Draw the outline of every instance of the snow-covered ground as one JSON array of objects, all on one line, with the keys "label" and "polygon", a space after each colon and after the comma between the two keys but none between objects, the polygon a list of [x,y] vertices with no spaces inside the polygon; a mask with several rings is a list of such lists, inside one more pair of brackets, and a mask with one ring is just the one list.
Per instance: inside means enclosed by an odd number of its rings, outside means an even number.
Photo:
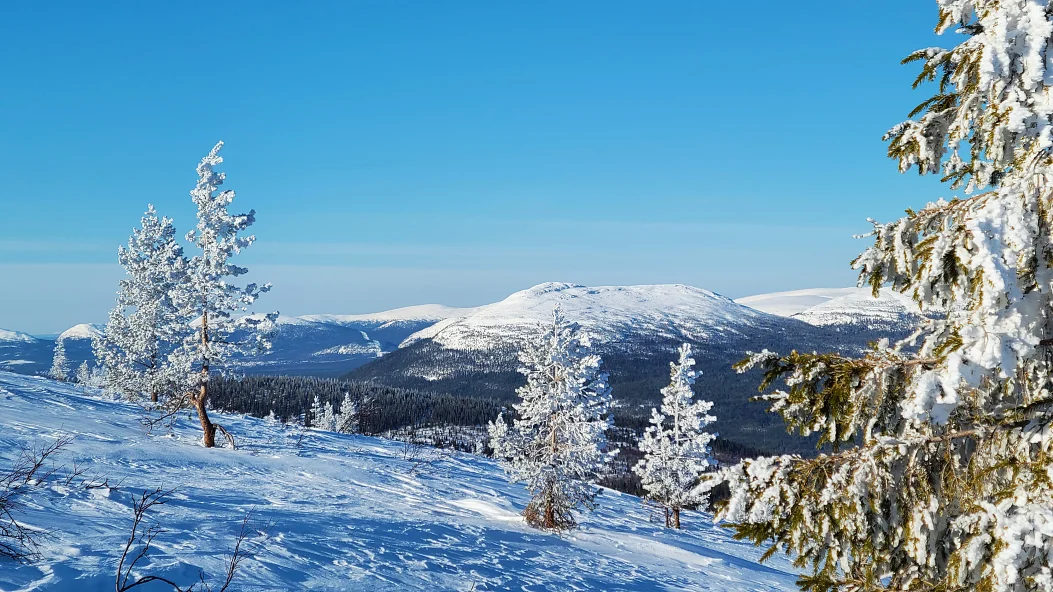
[{"label": "snow-covered ground", "polygon": [[[26,524],[52,532],[42,547],[43,561],[27,565],[0,562],[0,590],[112,590],[116,563],[130,528],[132,498],[158,486],[176,489],[170,501],[148,517],[167,529],[157,537],[148,570],[188,585],[197,581],[198,566],[214,577],[223,571],[224,559],[247,511],[252,513],[251,558],[243,564],[232,590],[552,590],[716,590],[751,591],[795,589],[792,568],[780,556],[763,565],[757,563],[761,550],[731,540],[728,532],[711,524],[708,514],[685,514],[686,531],[673,532],[648,521],[649,512],[637,498],[605,490],[596,513],[582,516],[582,528],[563,537],[527,527],[518,513],[528,499],[520,486],[507,484],[495,463],[477,456],[424,454],[425,463],[417,462],[403,444],[379,439],[312,432],[298,448],[294,431],[254,418],[219,415],[215,418],[238,437],[240,449],[202,449],[194,420],[181,419],[170,432],[145,433],[135,406],[88,397],[80,388],[16,374],[0,373],[0,468],[12,464],[21,445],[48,442],[67,434],[75,439],[60,458],[116,485],[118,489],[86,489],[76,481],[68,487],[57,483],[38,488],[20,517]],[[142,586],[144,592],[165,588]]]}]

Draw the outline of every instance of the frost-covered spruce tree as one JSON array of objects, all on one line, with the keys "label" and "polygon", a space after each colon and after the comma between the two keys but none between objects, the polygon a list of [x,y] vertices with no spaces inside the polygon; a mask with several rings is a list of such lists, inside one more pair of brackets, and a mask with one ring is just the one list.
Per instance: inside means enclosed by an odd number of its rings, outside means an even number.
[{"label": "frost-covered spruce tree", "polygon": [[70,371],[68,360],[65,351],[65,347],[64,340],[60,337],[55,343],[53,355],[53,362],[47,376],[55,380],[64,381],[68,380]]},{"label": "frost-covered spruce tree", "polygon": [[262,293],[269,291],[270,284],[260,286],[254,283],[238,287],[237,278],[247,273],[247,269],[233,264],[230,259],[253,243],[256,237],[241,235],[255,220],[255,211],[244,214],[232,214],[227,210],[236,194],[231,190],[219,190],[226,176],[213,168],[223,161],[218,152],[224,144],[220,141],[200,163],[197,168],[199,180],[191,195],[197,210],[197,225],[185,238],[197,251],[187,264],[187,280],[177,296],[184,317],[194,320],[195,331],[183,341],[182,352],[191,358],[194,370],[190,393],[179,401],[196,409],[203,432],[203,446],[214,447],[216,430],[222,431],[233,444],[233,437],[208,417],[209,378],[212,373],[230,372],[232,361],[239,357],[257,353],[270,347],[269,335],[278,314],[254,315],[246,314]]},{"label": "frost-covered spruce tree", "polygon": [[861,357],[793,352],[783,357],[766,352],[751,356],[741,367],[764,369],[763,388],[777,388],[763,397],[792,429],[833,445],[832,452],[813,458],[786,456],[748,460],[726,471],[732,495],[718,516],[733,523],[738,536],[790,552],[808,572],[798,582],[809,590],[981,590],[987,592],[1053,590],[1053,236],[1053,25],[1049,3],[1035,0],[939,0],[939,32],[956,31],[963,41],[952,49],[924,49],[906,59],[922,65],[919,82],[934,81],[937,93],[888,134],[891,154],[904,170],[916,165],[922,173],[941,173],[967,196],[933,203],[894,222],[874,225],[874,244],[855,261],[862,282],[877,288],[886,284],[912,297],[931,318],[918,333],[915,350],[883,342]]},{"label": "frost-covered spruce tree", "polygon": [[338,423],[332,404],[328,401],[323,404],[317,394],[313,400],[312,406],[310,410],[310,424],[312,428],[325,431],[336,431]]},{"label": "frost-covered spruce tree", "polygon": [[708,401],[695,401],[692,387],[698,373],[691,368],[695,365],[690,344],[685,343],[678,349],[678,361],[670,363],[671,383],[660,391],[663,396],[661,411],[652,408],[651,426],[647,428],[639,446],[644,456],[632,469],[640,478],[647,497],[664,508],[667,527],[681,528],[680,515],[682,509],[696,507],[708,501],[708,491],[698,486],[700,477],[711,465],[709,443],[716,437],[702,429],[717,419],[709,414],[713,404]]},{"label": "frost-covered spruce tree", "polygon": [[345,393],[345,396],[341,403],[339,410],[335,417],[335,428],[338,432],[350,434],[359,432],[359,418],[358,405],[352,399],[349,393]]},{"label": "frost-covered spruce tree", "polygon": [[615,453],[607,450],[606,431],[611,425],[611,393],[600,357],[590,352],[589,338],[581,333],[578,325],[566,321],[557,308],[552,319],[518,356],[522,365],[519,371],[527,377],[527,384],[516,390],[522,401],[513,406],[518,416],[509,427],[502,415],[488,425],[495,457],[499,458],[513,481],[525,482],[532,497],[523,514],[530,524],[547,529],[569,529],[576,525],[572,512],[580,506],[593,509],[598,489],[591,483]]},{"label": "frost-covered spruce tree", "polygon": [[189,387],[190,358],[180,346],[192,332],[189,321],[176,298],[187,286],[187,261],[176,239],[176,232],[172,219],[159,217],[151,204],[141,219],[141,227],[133,231],[126,246],[118,247],[118,260],[128,276],[120,281],[116,304],[110,312],[106,328],[92,339],[94,354],[103,369],[106,389],[132,401],[146,396],[155,404],[160,400],[183,396]]},{"label": "frost-covered spruce tree", "polygon": [[76,383],[83,385],[89,385],[92,380],[92,374],[87,361],[83,361],[78,368],[76,375]]}]

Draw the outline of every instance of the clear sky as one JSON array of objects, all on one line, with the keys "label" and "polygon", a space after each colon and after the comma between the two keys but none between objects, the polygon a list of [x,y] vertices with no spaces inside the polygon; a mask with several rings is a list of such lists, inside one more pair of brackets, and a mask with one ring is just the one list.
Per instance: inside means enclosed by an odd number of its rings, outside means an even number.
[{"label": "clear sky", "polygon": [[433,301],[456,306],[487,303],[544,280],[587,284],[688,283],[736,297],[754,293],[854,283],[848,263],[866,244],[850,236],[868,230],[867,216],[886,220],[950,192],[933,179],[898,174],[880,137],[925,97],[909,88],[917,68],[898,64],[912,49],[954,41],[934,37],[936,2],[915,0],[783,2],[623,1],[416,2],[343,0],[330,2],[23,2],[7,5],[0,26],[0,206],[0,327],[44,334],[105,318],[121,273],[114,255],[150,202],[185,231],[195,222],[189,196],[197,161],[221,138],[236,208],[257,210],[257,244],[240,258],[256,279],[276,285],[261,307],[289,314],[365,312]]}]

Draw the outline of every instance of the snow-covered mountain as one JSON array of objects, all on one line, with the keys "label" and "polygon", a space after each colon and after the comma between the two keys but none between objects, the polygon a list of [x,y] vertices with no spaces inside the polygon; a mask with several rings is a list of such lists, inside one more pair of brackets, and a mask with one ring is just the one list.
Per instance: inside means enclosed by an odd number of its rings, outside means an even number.
[{"label": "snow-covered mountain", "polygon": [[5,370],[24,373],[34,373],[44,371],[47,367],[44,362],[50,363],[52,346],[52,342],[36,338],[28,334],[12,330],[0,329],[0,370]]},{"label": "snow-covered mountain", "polygon": [[90,341],[96,336],[101,334],[105,326],[98,324],[83,323],[74,326],[61,333],[57,339],[65,341],[68,340],[83,340]]},{"label": "snow-covered mountain", "polygon": [[738,303],[771,314],[788,317],[840,297],[855,294],[864,290],[857,288],[815,288],[755,295],[734,299]]},{"label": "snow-covered mountain", "polygon": [[[273,374],[299,374],[323,376],[340,375],[395,349],[410,335],[443,319],[473,311],[439,305],[421,305],[368,314],[352,315],[312,315],[279,317],[272,350],[265,355],[245,361],[245,370],[252,373]],[[28,374],[39,374],[50,367],[56,340],[62,339],[72,371],[85,360],[93,364],[92,338],[101,332],[103,325],[85,323],[69,328],[54,339],[39,339],[24,333],[0,329],[0,368]]]},{"label": "snow-covered mountain", "polygon": [[800,320],[815,326],[827,328],[846,335],[852,335],[862,339],[870,340],[880,337],[902,337],[911,333],[922,320],[917,304],[907,296],[888,288],[880,290],[879,296],[875,298],[870,288],[842,288],[838,289],[818,289],[764,294],[737,299],[737,303],[775,314]]},{"label": "snow-covered mountain", "polygon": [[246,370],[254,373],[277,374],[306,374],[322,376],[340,375],[396,349],[411,335],[446,318],[459,315],[472,310],[435,305],[422,305],[369,314],[355,315],[325,315],[283,316],[278,319],[278,331],[273,340],[272,351],[246,362]]},{"label": "snow-covered mountain", "polygon": [[22,564],[0,559],[0,590],[75,592],[113,590],[117,564],[129,534],[135,497],[159,487],[175,491],[165,504],[151,508],[142,527],[159,526],[150,552],[137,564],[137,574],[163,576],[184,587],[199,582],[199,570],[207,582],[216,582],[247,512],[251,514],[244,548],[249,552],[230,588],[248,591],[281,590],[465,591],[534,590],[624,591],[681,590],[791,591],[796,577],[788,560],[779,554],[759,565],[762,550],[735,540],[707,514],[685,512],[682,532],[663,528],[638,498],[605,489],[595,512],[580,514],[581,528],[563,536],[528,528],[520,514],[529,497],[522,485],[508,484],[498,465],[485,458],[461,453],[433,454],[423,464],[400,443],[369,437],[310,431],[304,439],[274,423],[248,417],[214,414],[241,444],[237,450],[202,448],[197,422],[180,416],[171,429],[149,433],[140,427],[140,407],[88,397],[89,391],[43,379],[0,372],[1,472],[16,462],[23,448],[37,448],[67,434],[74,439],[54,460],[70,469],[74,463],[85,473],[65,483],[63,469],[27,493],[29,502],[16,509],[16,518],[35,532],[42,532],[39,561]]},{"label": "snow-covered mountain", "polygon": [[656,285],[591,287],[562,283],[546,283],[518,292],[501,301],[437,323],[408,337],[399,349],[352,372],[349,377],[418,389],[494,398],[510,402],[522,378],[516,371],[516,353],[524,339],[538,330],[538,325],[548,320],[557,305],[570,320],[580,323],[589,333],[597,350],[604,356],[623,425],[645,424],[660,389],[668,381],[669,364],[679,343],[690,342],[696,347],[698,366],[703,372],[698,390],[715,402],[714,413],[720,418],[719,433],[744,444],[771,449],[811,445],[799,438],[788,437],[776,418],[765,413],[763,404],[750,403],[760,377],[737,375],[730,366],[744,357],[747,351],[805,349],[850,349],[863,345],[848,336],[792,318],[768,314],[740,304],[710,291],[683,285]]},{"label": "snow-covered mountain", "polygon": [[549,320],[555,307],[559,307],[567,317],[586,327],[596,342],[615,344],[629,334],[642,331],[651,336],[692,341],[720,339],[733,335],[740,335],[758,325],[763,325],[769,315],[737,304],[729,299],[709,291],[684,285],[657,285],[589,287],[566,283],[545,283],[513,294],[499,302],[473,309],[463,314],[437,323],[410,336],[402,345],[409,345],[422,340],[429,340],[451,349],[485,349],[517,341],[537,331],[538,324]]}]

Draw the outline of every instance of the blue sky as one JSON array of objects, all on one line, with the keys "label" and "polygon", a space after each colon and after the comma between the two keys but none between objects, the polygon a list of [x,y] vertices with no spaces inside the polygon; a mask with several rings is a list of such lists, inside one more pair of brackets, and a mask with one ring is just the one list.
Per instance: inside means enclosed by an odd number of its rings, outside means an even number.
[{"label": "blue sky", "polygon": [[189,194],[197,161],[220,138],[236,207],[258,210],[257,244],[241,257],[255,278],[276,284],[262,305],[288,314],[364,312],[427,302],[475,306],[546,280],[589,284],[688,283],[736,297],[760,292],[852,284],[848,263],[866,244],[850,237],[867,230],[866,217],[886,220],[950,192],[933,179],[901,174],[885,156],[881,135],[924,97],[909,88],[917,69],[897,63],[914,48],[952,42],[932,36],[937,3],[912,0],[780,2],[411,2],[350,0],[343,2],[273,3],[17,3],[0,23],[4,88],[0,96],[0,327],[43,333],[106,317],[120,273],[114,254],[150,202],[185,231],[194,223]]}]

